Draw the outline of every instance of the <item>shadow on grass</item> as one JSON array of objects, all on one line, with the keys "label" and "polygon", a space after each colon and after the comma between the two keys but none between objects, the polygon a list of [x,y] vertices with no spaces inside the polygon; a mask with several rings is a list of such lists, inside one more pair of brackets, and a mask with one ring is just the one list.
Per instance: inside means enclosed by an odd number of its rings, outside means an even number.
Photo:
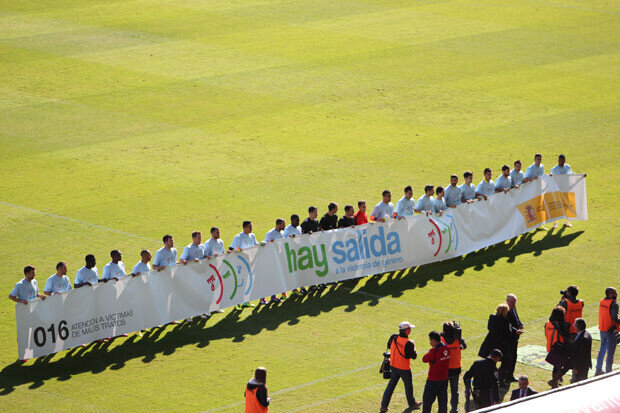
[{"label": "shadow on grass", "polygon": [[141,337],[135,334],[113,347],[113,341],[92,343],[85,347],[77,347],[67,351],[62,358],[52,360],[58,355],[50,355],[38,358],[32,365],[25,366],[19,361],[5,367],[0,373],[0,396],[10,394],[17,386],[29,384],[30,390],[44,386],[45,381],[56,378],[61,381],[69,380],[74,375],[89,372],[96,374],[108,369],[119,370],[130,360],[141,358],[143,363],[149,363],[159,355],[169,355],[185,345],[196,345],[201,348],[207,347],[212,340],[231,339],[234,343],[243,341],[246,335],[257,335],[264,329],[274,330],[284,323],[291,325],[297,324],[301,316],[315,316],[346,305],[345,311],[354,311],[360,304],[377,305],[382,296],[400,297],[406,290],[423,287],[430,281],[442,281],[443,277],[453,273],[461,277],[468,268],[478,271],[494,265],[497,260],[507,257],[509,263],[514,262],[517,256],[527,254],[540,255],[543,251],[567,246],[584,231],[563,235],[564,227],[557,231],[548,231],[544,237],[535,241],[533,232],[464,256],[437,263],[369,277],[359,290],[361,294],[350,292],[360,280],[350,280],[332,286],[322,292],[315,292],[303,297],[292,297],[273,309],[271,305],[254,308],[248,317],[241,319],[242,311],[232,309],[221,319],[217,314],[212,320],[219,320],[207,327],[208,320],[201,320],[191,323],[184,322],[178,325],[151,329]]}]

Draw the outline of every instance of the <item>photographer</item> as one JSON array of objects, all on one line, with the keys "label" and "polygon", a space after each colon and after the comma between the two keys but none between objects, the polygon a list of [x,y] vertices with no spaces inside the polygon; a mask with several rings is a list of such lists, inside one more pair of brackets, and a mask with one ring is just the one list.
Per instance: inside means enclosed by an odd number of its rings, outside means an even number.
[{"label": "photographer", "polygon": [[565,290],[560,291],[562,298],[558,305],[566,309],[565,320],[570,326],[570,334],[571,342],[574,342],[577,332],[574,326],[574,323],[577,318],[582,318],[582,313],[584,306],[583,300],[577,299],[579,288],[575,285],[571,285]]},{"label": "photographer", "polygon": [[458,391],[459,379],[461,372],[461,351],[467,348],[465,341],[462,337],[461,328],[456,322],[445,322],[443,325],[443,331],[441,334],[441,340],[447,347],[450,353],[448,377],[451,395],[450,400],[450,404],[451,408],[450,413],[456,413],[458,409],[459,393]]},{"label": "photographer", "polygon": [[405,388],[406,396],[410,410],[415,410],[419,409],[422,403],[416,403],[413,393],[412,375],[410,363],[411,359],[416,359],[417,355],[414,341],[408,338],[414,326],[407,321],[403,321],[399,326],[399,334],[393,334],[388,341],[387,346],[390,350],[390,370],[391,376],[382,398],[380,412],[387,412],[390,401],[394,390],[400,378],[402,378]]},{"label": "photographer", "polygon": [[557,388],[562,377],[568,370],[569,365],[570,366],[568,358],[569,354],[570,326],[565,321],[565,309],[560,306],[556,306],[552,311],[549,319],[545,325],[545,334],[547,342],[547,348],[548,354],[545,360],[553,366],[552,379],[547,382],[553,388]]},{"label": "photographer", "polygon": [[619,337],[620,321],[618,318],[618,312],[617,293],[616,289],[612,287],[608,287],[605,291],[606,297],[600,301],[599,312],[599,327],[601,340],[600,349],[597,357],[596,370],[596,375],[603,374],[602,365],[606,352],[607,354],[606,367],[605,372],[611,372],[616,347]]},{"label": "photographer", "polygon": [[270,397],[268,397],[268,392],[266,386],[266,369],[263,367],[258,367],[255,371],[254,377],[247,383],[245,391],[245,413],[267,413],[270,402]]}]

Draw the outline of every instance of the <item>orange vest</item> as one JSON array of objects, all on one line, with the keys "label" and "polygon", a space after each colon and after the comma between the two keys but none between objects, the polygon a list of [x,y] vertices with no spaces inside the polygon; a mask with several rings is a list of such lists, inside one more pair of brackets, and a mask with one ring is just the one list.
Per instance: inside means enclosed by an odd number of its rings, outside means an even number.
[{"label": "orange vest", "polygon": [[577,333],[577,332],[573,325],[576,319],[582,317],[582,310],[584,306],[583,300],[579,300],[575,303],[574,303],[567,299],[566,302],[567,306],[567,310],[565,314],[565,321],[570,324],[570,332],[573,333]]},{"label": "orange vest", "polygon": [[390,347],[390,366],[403,370],[410,370],[410,359],[405,357],[405,346],[409,341],[409,339],[405,337],[401,337],[400,335],[394,340],[392,340]]},{"label": "orange vest", "polygon": [[611,303],[614,301],[611,299],[603,299],[600,301],[599,314],[599,321],[598,323],[600,331],[609,331],[614,324],[611,318],[610,309]]},{"label": "orange vest", "polygon": [[441,341],[445,344],[449,351],[450,358],[449,359],[449,369],[456,369],[461,368],[461,356],[460,339],[455,339],[450,345],[446,341],[442,335]]},{"label": "orange vest", "polygon": [[558,341],[562,343],[564,342],[564,337],[560,334],[559,330],[555,330],[555,335],[554,332],[554,327],[552,321],[547,321],[545,328],[545,333],[547,341],[547,352],[549,352],[554,344]]},{"label": "orange vest", "polygon": [[268,413],[268,407],[263,406],[257,399],[256,394],[258,387],[257,387],[250,391],[246,386],[245,393],[245,413]]}]

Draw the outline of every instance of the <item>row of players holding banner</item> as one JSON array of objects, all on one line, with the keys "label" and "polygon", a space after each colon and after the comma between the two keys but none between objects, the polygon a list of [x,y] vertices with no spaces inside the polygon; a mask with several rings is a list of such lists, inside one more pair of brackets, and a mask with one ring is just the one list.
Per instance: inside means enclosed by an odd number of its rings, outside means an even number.
[{"label": "row of players holding banner", "polygon": [[[409,217],[415,213],[440,214],[448,208],[454,208],[463,203],[470,203],[498,192],[506,192],[519,187],[523,183],[537,179],[546,172],[542,163],[542,155],[538,153],[534,158],[534,163],[527,168],[525,174],[521,169],[521,162],[517,159],[512,170],[505,164],[502,168],[502,173],[495,182],[491,178],[492,171],[489,167],[484,170],[484,179],[476,186],[472,185],[473,174],[468,171],[464,173],[465,184],[458,186],[458,175],[451,175],[450,184],[446,188],[427,185],[424,194],[417,201],[413,201],[413,189],[408,185],[404,190],[404,196],[397,202],[396,207],[392,204],[390,191],[386,190],[382,193],[383,199],[373,209],[369,218],[367,214],[365,201],[359,201],[357,213],[351,205],[345,205],[345,215],[337,219],[338,204],[329,203],[328,212],[318,221],[318,208],[312,206],[308,209],[309,215],[300,225],[299,215],[291,215],[291,224],[287,226],[284,219],[277,219],[274,228],[266,233],[263,243],[270,242],[280,238],[365,224],[371,220],[383,222],[387,219]],[[224,243],[220,238],[220,229],[214,226],[211,230],[211,238],[202,245],[202,234],[198,231],[192,232],[192,243],[185,247],[178,261],[173,237],[169,234],[163,237],[164,246],[157,251],[153,260],[153,269],[159,271],[166,267],[212,257],[225,253]],[[74,284],[75,288],[95,284],[101,281],[117,280],[127,275],[120,250],[111,250],[111,262],[105,265],[100,280],[95,255],[90,254],[85,257],[85,266],[77,271]],[[25,304],[38,298],[45,299],[45,295],[40,295],[33,266],[25,266],[24,271],[24,278],[16,284],[9,296],[11,300]],[[67,266],[65,262],[59,262],[56,266],[56,273],[49,277],[45,284],[44,293],[48,295],[68,292],[73,288],[67,275]],[[243,221],[243,232],[235,236],[228,250],[245,249],[259,244],[252,232],[252,221]],[[151,271],[150,263],[152,256],[149,250],[142,250],[141,259],[133,268],[130,274],[134,276]],[[559,155],[558,164],[551,169],[550,175],[572,174],[572,170],[564,155]],[[271,302],[277,303],[286,298],[286,292],[281,297],[271,296]],[[308,292],[302,287],[292,293],[302,295]],[[321,284],[310,288],[322,290],[326,286]],[[266,299],[262,298],[259,303],[267,304]],[[242,307],[253,306],[249,303],[243,303]],[[572,225],[567,220],[565,226]]]}]

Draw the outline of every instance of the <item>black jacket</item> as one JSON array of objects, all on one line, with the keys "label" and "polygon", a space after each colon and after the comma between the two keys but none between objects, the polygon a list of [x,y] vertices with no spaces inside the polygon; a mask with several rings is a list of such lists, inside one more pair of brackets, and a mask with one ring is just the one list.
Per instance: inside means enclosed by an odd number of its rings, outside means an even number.
[{"label": "black jacket", "polygon": [[510,324],[510,328],[512,333],[512,338],[518,340],[519,336],[519,335],[516,334],[516,331],[524,327],[518,315],[516,307],[515,307],[511,309],[510,309],[507,316],[508,320]]},{"label": "black jacket", "polygon": [[[493,395],[499,395],[498,382],[495,373],[497,369],[494,361],[488,357],[480,360],[475,361],[470,368],[464,375],[463,378],[466,387],[469,386],[470,381],[473,377],[473,385],[474,389],[484,394],[488,394],[488,390],[493,390]],[[498,400],[493,401],[497,402]]]},{"label": "black jacket", "polygon": [[510,323],[507,318],[497,314],[493,314],[489,316],[488,327],[488,333],[480,348],[478,355],[483,358],[488,356],[493,349],[499,349],[504,353],[508,351],[511,347],[509,341],[512,335],[510,327]]},{"label": "black jacket", "polygon": [[591,355],[592,339],[591,334],[584,330],[584,331],[580,333],[573,344],[571,348],[571,356],[570,356],[572,368],[579,370],[586,370],[592,368]]},{"label": "black jacket", "polygon": [[[513,389],[510,400],[512,401],[513,400],[520,398],[521,390],[522,389],[518,388],[514,390]],[[538,393],[529,387],[528,387],[526,391],[526,397],[529,396],[536,394]]]}]

